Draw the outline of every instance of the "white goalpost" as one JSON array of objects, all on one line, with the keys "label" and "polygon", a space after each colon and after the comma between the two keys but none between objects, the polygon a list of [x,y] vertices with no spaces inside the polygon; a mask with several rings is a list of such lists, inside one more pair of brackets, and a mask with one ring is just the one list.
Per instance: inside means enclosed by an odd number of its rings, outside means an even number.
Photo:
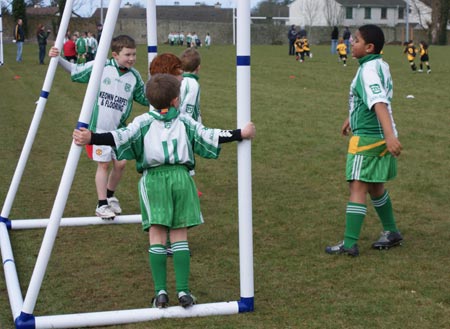
[{"label": "white goalpost", "polygon": [[[141,222],[141,215],[118,216],[112,221],[104,221],[96,217],[82,217],[62,218],[82,149],[72,142],[49,219],[9,219],[11,208],[30,153],[49,94],[58,63],[58,58],[51,58],[44,83],[28,133],[0,215],[0,247],[7,291],[15,327],[20,329],[45,328],[74,328],[124,324],[149,321],[165,318],[181,318],[220,315],[228,315],[254,311],[253,254],[251,164],[251,141],[245,140],[238,144],[238,176],[240,299],[233,301],[198,304],[188,308],[176,306],[163,309],[149,308],[53,315],[35,315],[34,310],[56,238],[60,226],[135,224]],[[237,84],[237,128],[244,126],[251,119],[250,84],[250,0],[238,0],[237,6],[236,80]],[[108,53],[120,7],[121,0],[110,0],[96,58],[76,128],[88,127],[103,69]],[[9,230],[21,230],[45,227],[45,232],[33,272],[25,296],[22,295],[9,234]],[[148,60],[149,64],[157,54],[156,11],[156,0],[147,0],[147,10]],[[74,0],[67,0],[55,44],[60,50],[70,19]],[[0,46],[1,42],[1,15],[0,17]],[[4,59],[0,57],[2,65]]]},{"label": "white goalpost", "polygon": [[0,65],[1,67],[4,63],[4,59],[3,44],[3,30],[2,13],[2,5],[0,2]]}]

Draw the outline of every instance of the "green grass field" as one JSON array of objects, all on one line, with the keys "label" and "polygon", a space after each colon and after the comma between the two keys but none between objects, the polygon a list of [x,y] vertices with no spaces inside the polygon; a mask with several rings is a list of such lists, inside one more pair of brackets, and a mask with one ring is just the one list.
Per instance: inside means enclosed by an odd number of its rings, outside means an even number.
[{"label": "green grass field", "polygon": [[[252,145],[255,312],[245,314],[186,319],[169,319],[146,323],[118,326],[114,328],[320,328],[448,328],[450,321],[449,249],[450,233],[449,171],[450,47],[430,47],[431,74],[412,73],[400,46],[386,46],[384,57],[390,65],[394,83],[394,115],[404,149],[399,161],[399,176],[387,185],[392,198],[397,221],[405,239],[402,247],[383,252],[370,249],[371,243],[378,238],[381,226],[370,203],[359,243],[361,255],[357,259],[324,254],[324,246],[342,239],[348,190],[344,175],[347,138],[339,136],[341,125],[347,114],[348,88],[359,64],[350,58],[347,68],[337,61],[337,56],[329,55],[329,46],[314,46],[312,59],[300,64],[287,55],[287,46],[253,46],[251,53],[252,118],[257,128],[257,136]],[[140,224],[60,229],[34,312],[35,316],[150,307],[153,288],[147,257],[148,236],[141,231]],[[240,299],[239,280],[236,145],[224,145],[219,161],[198,159],[195,181],[203,194],[201,201],[205,224],[190,231],[191,263],[191,288],[201,303]],[[71,82],[67,73],[60,67],[57,72],[33,148],[9,218],[49,218],[71,143],[71,133],[78,120],[86,86]],[[37,45],[24,46],[24,63],[15,63],[15,45],[5,45],[5,66],[0,67],[0,123],[2,154],[0,161],[0,200],[3,205],[43,84],[47,66],[38,65]],[[236,89],[235,48],[230,46],[214,46],[210,49],[200,49],[202,60],[201,79],[203,120],[209,127],[232,128],[236,127]],[[63,216],[93,216],[96,200],[94,181],[95,166],[83,152]],[[24,296],[26,291],[42,241],[44,230],[10,232],[18,274]],[[125,213],[139,214],[137,191],[138,176],[131,161],[117,193]],[[0,328],[14,328],[2,270],[0,280]],[[146,77],[146,47],[139,46],[137,69]],[[170,297],[174,300],[173,270],[169,260]],[[160,46],[159,52],[172,51],[179,55],[183,48]],[[133,117],[147,110],[135,104]]]}]

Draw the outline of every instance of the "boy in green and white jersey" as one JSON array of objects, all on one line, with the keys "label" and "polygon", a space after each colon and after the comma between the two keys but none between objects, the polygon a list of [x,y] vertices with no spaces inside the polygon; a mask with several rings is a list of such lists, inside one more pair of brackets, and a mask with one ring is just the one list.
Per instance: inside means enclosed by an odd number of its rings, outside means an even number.
[{"label": "boy in green and white jersey", "polygon": [[347,157],[346,178],[350,187],[350,196],[346,211],[346,227],[343,241],[334,246],[328,246],[325,251],[330,254],[347,254],[353,256],[359,256],[357,243],[367,209],[366,204],[367,193],[369,193],[374,207],[381,221],[384,230],[379,240],[371,245],[376,249],[387,249],[400,244],[403,239],[396,225],[389,194],[383,184],[397,175],[397,159],[402,149],[392,114],[391,102],[393,93],[393,84],[388,64],[382,60],[380,53],[384,44],[384,34],[378,26],[372,25],[363,25],[356,33],[352,45],[352,55],[359,60],[360,66],[350,87],[349,108],[349,116],[345,121],[341,129],[342,135],[348,135],[351,131],[353,135],[350,140]]},{"label": "boy in green and white jersey", "polygon": [[185,113],[191,116],[195,120],[201,123],[200,102],[200,91],[199,78],[198,74],[200,69],[201,58],[199,52],[194,48],[188,48],[181,54],[180,59],[182,64],[183,74],[183,80],[181,81],[180,100],[180,105],[179,110],[181,113]]},{"label": "boy in green and white jersey", "polygon": [[216,159],[219,155],[221,143],[251,139],[255,136],[255,126],[250,122],[241,130],[224,130],[207,128],[187,115],[178,112],[180,83],[175,76],[168,74],[154,74],[146,85],[146,94],[152,106],[149,112],[136,117],[127,127],[103,134],[94,133],[84,128],[73,132],[74,141],[77,145],[100,144],[115,146],[119,159],[136,159],[136,170],[143,175],[139,183],[139,191],[143,230],[149,232],[149,260],[153,278],[155,291],[153,306],[163,308],[168,306],[168,299],[166,279],[167,254],[166,249],[167,231],[170,230],[177,295],[180,306],[187,307],[193,305],[196,301],[189,288],[190,254],[187,238],[188,228],[199,225],[203,222],[200,210],[200,205],[195,184],[188,172],[196,167],[194,153],[202,157]]},{"label": "boy in green and white jersey", "polygon": [[[103,71],[97,100],[94,107],[89,127],[92,131],[101,133],[111,131],[125,126],[131,113],[134,101],[146,106],[150,105],[145,94],[145,85],[138,71],[133,68],[136,61],[136,45],[134,39],[126,35],[121,35],[113,38],[111,45],[112,57],[107,60]],[[110,146],[98,145],[87,147],[89,157],[98,163],[95,180],[98,197],[98,203],[96,209],[96,215],[104,219],[112,219],[122,212],[119,201],[114,195],[125,168],[126,160],[118,161],[115,152]],[[60,57],[58,62],[70,73],[73,82],[88,83],[92,72],[94,61],[79,65],[73,64]],[[50,51],[49,56],[54,57],[59,55],[58,49],[54,47]],[[111,172],[108,173],[111,161],[113,165]]]}]

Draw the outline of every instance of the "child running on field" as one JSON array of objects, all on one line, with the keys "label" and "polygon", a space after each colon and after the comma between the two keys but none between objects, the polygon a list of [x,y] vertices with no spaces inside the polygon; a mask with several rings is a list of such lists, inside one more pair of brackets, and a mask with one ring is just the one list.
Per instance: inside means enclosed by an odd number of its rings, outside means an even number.
[{"label": "child running on field", "polygon": [[308,39],[305,34],[304,36],[302,36],[300,40],[302,45],[303,53],[301,53],[303,56],[301,59],[303,62],[304,60],[304,56],[305,56],[312,58],[312,54],[310,48]]},{"label": "child running on field", "polygon": [[339,57],[339,60],[343,62],[343,66],[346,66],[347,56],[347,47],[344,42],[343,38],[339,38],[339,41],[337,46],[336,49],[337,52]]},{"label": "child running on field", "polygon": [[73,132],[74,141],[77,145],[94,144],[110,145],[116,148],[119,159],[135,159],[138,172],[142,174],[139,184],[139,191],[143,230],[149,232],[149,259],[155,290],[153,307],[166,308],[169,302],[167,290],[167,261],[166,246],[167,232],[170,228],[170,239],[172,244],[177,296],[179,304],[183,307],[189,307],[196,303],[196,298],[191,294],[189,285],[190,265],[190,257],[187,233],[189,228],[203,223],[196,186],[189,173],[195,166],[194,153],[206,158],[218,158],[220,150],[220,144],[245,139],[252,139],[255,135],[255,126],[250,122],[243,129],[229,130],[211,129],[194,120],[190,116],[178,112],[180,87],[180,81],[171,74],[154,74],[146,85],[146,93],[152,107],[150,111],[137,117],[125,128],[102,134],[94,133],[84,128]]},{"label": "child running on field", "polygon": [[420,41],[420,64],[418,72],[423,72],[423,65],[424,63],[427,67],[427,72],[428,74],[431,73],[431,68],[429,62],[428,48],[428,44],[424,41]]},{"label": "child running on field", "polygon": [[[103,70],[97,102],[95,103],[89,127],[94,132],[102,133],[124,127],[131,113],[133,105],[133,100],[145,106],[149,105],[145,92],[145,85],[138,71],[134,67],[136,60],[136,45],[134,39],[126,35],[121,35],[114,38],[111,43],[112,58],[108,59]],[[97,169],[95,179],[98,201],[95,212],[97,216],[106,219],[112,219],[122,212],[119,201],[114,195],[126,165],[126,160],[118,160],[114,151],[110,146],[98,145],[87,146],[88,156],[97,163]],[[88,83],[93,69],[94,61],[79,65],[73,64],[60,57],[59,62],[67,71],[71,72],[72,81],[83,83]],[[54,47],[50,51],[49,56],[54,57],[59,55],[58,49]],[[112,171],[108,173],[112,161]]]},{"label": "child running on field", "polygon": [[413,42],[413,40],[408,41],[410,42],[406,42],[404,43],[405,49],[404,47],[404,52],[407,56],[407,59],[411,67],[412,71],[416,71],[415,56],[416,58],[416,48]]},{"label": "child running on field", "polygon": [[346,176],[350,189],[350,196],[346,210],[346,220],[344,240],[333,246],[327,246],[325,252],[331,254],[346,254],[352,256],[359,256],[358,242],[363,222],[367,211],[366,198],[369,193],[373,205],[382,223],[383,231],[379,240],[372,244],[372,248],[379,249],[387,249],[401,244],[403,239],[397,227],[392,207],[390,196],[384,185],[386,181],[393,179],[397,173],[397,158],[400,154],[402,147],[397,137],[397,132],[392,114],[391,101],[393,93],[391,76],[388,65],[381,57],[380,53],[384,44],[384,35],[381,29],[375,25],[364,25],[359,28],[355,35],[352,45],[352,56],[358,59],[360,66],[350,87],[349,108],[349,116],[344,122],[341,131],[346,137],[351,131],[353,135],[350,140],[347,155]]}]

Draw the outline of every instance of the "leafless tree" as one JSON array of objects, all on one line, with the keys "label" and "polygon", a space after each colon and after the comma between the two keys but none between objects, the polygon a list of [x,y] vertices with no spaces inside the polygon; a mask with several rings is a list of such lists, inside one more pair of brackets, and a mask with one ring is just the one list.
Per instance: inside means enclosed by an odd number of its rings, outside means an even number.
[{"label": "leafless tree", "polygon": [[304,5],[305,19],[308,30],[308,34],[310,34],[311,30],[311,28],[313,25],[319,13],[320,7],[319,2],[315,0],[305,0]]},{"label": "leafless tree", "polygon": [[323,8],[323,12],[328,26],[337,26],[341,25],[342,22],[344,17],[344,10],[342,6],[337,2],[334,0],[325,0],[324,3]]}]

